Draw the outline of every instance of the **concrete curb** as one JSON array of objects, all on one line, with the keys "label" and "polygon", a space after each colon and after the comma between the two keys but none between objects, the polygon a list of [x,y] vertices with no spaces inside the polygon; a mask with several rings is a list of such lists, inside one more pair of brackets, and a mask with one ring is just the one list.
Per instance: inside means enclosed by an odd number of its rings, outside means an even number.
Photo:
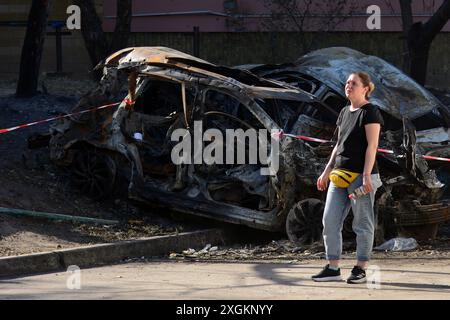
[{"label": "concrete curb", "polygon": [[132,240],[66,249],[56,251],[0,258],[0,277],[4,277],[13,278],[32,274],[54,272],[64,270],[71,265],[76,265],[81,268],[91,267],[115,263],[127,259],[142,257],[160,256],[172,252],[178,252],[191,248],[199,248],[209,243],[213,245],[225,243],[225,238],[224,231],[219,229],[209,229],[200,231],[181,233],[177,235],[159,236],[134,240]]}]

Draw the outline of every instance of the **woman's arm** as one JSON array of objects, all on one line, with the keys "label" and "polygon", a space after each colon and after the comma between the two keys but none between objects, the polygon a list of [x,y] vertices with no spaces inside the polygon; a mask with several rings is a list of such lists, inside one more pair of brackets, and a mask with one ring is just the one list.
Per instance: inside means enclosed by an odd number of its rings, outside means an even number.
[{"label": "woman's arm", "polygon": [[[329,179],[329,175],[333,168],[335,163],[337,151],[337,143],[336,141],[336,146],[334,147],[329,160],[323,172],[317,180],[316,185],[317,183],[317,189],[321,191],[322,191],[326,190],[328,183]],[[338,126],[338,142],[340,135],[340,130]]]},{"label": "woman's arm", "polygon": [[327,164],[325,170],[331,171],[333,168],[335,163],[337,150],[337,144],[333,149],[332,153],[328,163]]},{"label": "woman's arm", "polygon": [[327,170],[331,172],[335,164],[336,156],[337,152],[337,148],[340,137],[340,126],[337,126],[338,133],[337,134],[337,139],[335,147],[334,147],[329,160],[325,169],[325,171]]}]

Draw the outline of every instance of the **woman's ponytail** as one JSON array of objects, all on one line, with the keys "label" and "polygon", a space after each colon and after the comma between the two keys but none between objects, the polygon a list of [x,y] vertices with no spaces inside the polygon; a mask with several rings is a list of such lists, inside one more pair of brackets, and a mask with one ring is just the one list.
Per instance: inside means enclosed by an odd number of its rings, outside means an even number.
[{"label": "woman's ponytail", "polygon": [[375,85],[374,84],[371,80],[371,78],[368,73],[361,71],[359,71],[357,72],[352,73],[355,74],[360,78],[362,83],[364,87],[368,87],[369,88],[367,92],[366,93],[365,97],[367,100],[375,89]]}]

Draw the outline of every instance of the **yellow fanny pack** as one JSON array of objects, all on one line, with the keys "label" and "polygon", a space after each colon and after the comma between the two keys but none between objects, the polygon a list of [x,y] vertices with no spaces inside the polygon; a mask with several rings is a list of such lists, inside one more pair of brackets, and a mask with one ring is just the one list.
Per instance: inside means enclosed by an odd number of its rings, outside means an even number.
[{"label": "yellow fanny pack", "polygon": [[332,170],[329,176],[329,179],[338,187],[342,188],[346,188],[360,175],[359,173],[355,173],[347,170],[341,169],[336,169]]}]

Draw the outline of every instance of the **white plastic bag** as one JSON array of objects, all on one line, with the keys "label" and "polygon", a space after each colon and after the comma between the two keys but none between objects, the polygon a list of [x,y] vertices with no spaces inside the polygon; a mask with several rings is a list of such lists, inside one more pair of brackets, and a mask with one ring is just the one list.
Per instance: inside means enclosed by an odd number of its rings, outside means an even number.
[{"label": "white plastic bag", "polygon": [[413,238],[394,238],[387,241],[379,246],[374,248],[374,250],[381,251],[403,251],[414,250],[418,245],[417,241]]}]

